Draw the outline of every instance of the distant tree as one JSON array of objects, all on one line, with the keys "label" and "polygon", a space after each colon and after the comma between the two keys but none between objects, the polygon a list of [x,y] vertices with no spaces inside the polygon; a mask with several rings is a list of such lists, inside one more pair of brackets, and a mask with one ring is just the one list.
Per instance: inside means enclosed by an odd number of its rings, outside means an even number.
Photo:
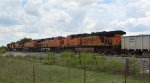
[{"label": "distant tree", "polygon": [[6,48],[8,47],[4,46],[1,46],[0,49],[0,54],[2,54],[6,52]]},{"label": "distant tree", "polygon": [[17,42],[21,43],[24,43],[32,41],[32,39],[30,38],[22,38],[24,39],[19,39],[21,40]]}]

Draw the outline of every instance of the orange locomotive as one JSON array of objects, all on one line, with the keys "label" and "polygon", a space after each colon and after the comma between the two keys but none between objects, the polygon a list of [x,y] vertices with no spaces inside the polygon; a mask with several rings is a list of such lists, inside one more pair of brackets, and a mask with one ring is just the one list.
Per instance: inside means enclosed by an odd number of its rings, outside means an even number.
[{"label": "orange locomotive", "polygon": [[36,47],[35,46],[36,50],[41,51],[58,51],[62,49],[59,47],[62,47],[64,42],[63,39],[66,37],[59,36],[57,37],[48,38],[44,39],[38,40],[38,43]]},{"label": "orange locomotive", "polygon": [[37,45],[37,41],[35,40],[31,40],[33,41],[25,42],[23,45],[22,50],[26,50],[26,51],[30,50],[31,51],[35,51],[37,49],[35,48]]},{"label": "orange locomotive", "polygon": [[124,33],[125,35],[125,32],[123,31],[111,31],[107,32],[103,31],[105,32],[99,32],[88,34],[82,34],[68,35],[66,38],[61,36],[49,38],[36,40],[33,40],[29,42],[23,43],[25,44],[20,44],[15,43],[11,44],[8,44],[8,48],[12,50],[14,49],[18,51],[19,46],[22,47],[20,49],[22,50],[28,48],[28,50],[37,51],[54,51],[58,52],[62,51],[69,50],[77,52],[83,51],[86,52],[91,52],[114,53],[119,53],[121,50],[121,38]]},{"label": "orange locomotive", "polygon": [[88,34],[83,34],[71,35],[65,39],[65,49],[68,49],[76,51],[83,51],[88,52],[88,51],[92,52],[113,53],[119,53],[121,50],[121,36],[126,33],[122,31],[111,31],[109,32],[99,32]]},{"label": "orange locomotive", "polygon": [[10,50],[13,51],[11,50],[20,51],[23,46],[21,43],[17,42],[13,42],[9,44],[7,44],[8,51],[9,50]]}]

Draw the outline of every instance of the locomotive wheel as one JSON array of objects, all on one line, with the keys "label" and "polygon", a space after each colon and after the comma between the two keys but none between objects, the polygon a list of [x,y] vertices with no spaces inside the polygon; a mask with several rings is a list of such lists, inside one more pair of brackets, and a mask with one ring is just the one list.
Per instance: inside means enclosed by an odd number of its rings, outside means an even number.
[{"label": "locomotive wheel", "polygon": [[143,54],[143,52],[139,50],[137,51],[136,52],[137,57],[138,56],[142,56]]},{"label": "locomotive wheel", "polygon": [[128,55],[132,56],[136,54],[137,53],[133,50],[129,50],[128,53]]}]

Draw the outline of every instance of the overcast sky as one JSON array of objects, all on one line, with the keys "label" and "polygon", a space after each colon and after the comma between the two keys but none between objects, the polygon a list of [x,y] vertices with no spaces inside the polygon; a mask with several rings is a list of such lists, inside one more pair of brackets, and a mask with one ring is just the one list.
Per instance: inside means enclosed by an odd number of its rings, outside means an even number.
[{"label": "overcast sky", "polygon": [[136,34],[150,34],[150,0],[0,0],[0,46],[5,45],[10,42],[19,40],[20,38],[29,37],[34,39],[51,37],[56,36],[62,35],[65,36],[69,34],[85,33],[96,32],[104,31],[117,30],[123,30],[127,32],[127,35]]}]

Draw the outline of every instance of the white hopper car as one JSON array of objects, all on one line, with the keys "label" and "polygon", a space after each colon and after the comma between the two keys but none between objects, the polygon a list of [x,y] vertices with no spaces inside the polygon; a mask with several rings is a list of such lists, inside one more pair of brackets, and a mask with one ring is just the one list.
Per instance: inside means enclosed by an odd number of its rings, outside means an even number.
[{"label": "white hopper car", "polygon": [[127,52],[131,54],[137,54],[141,55],[144,54],[148,54],[146,53],[150,54],[150,35],[137,35],[133,36],[123,36],[122,38],[121,45],[122,51],[123,53],[127,53]]}]

